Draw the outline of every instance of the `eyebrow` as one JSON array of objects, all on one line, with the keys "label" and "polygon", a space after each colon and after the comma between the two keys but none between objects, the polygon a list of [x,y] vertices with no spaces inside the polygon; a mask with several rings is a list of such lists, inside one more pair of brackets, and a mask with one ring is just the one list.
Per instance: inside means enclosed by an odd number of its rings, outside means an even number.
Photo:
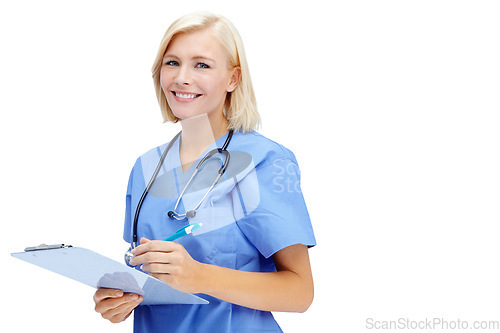
[{"label": "eyebrow", "polygon": [[[195,56],[190,59],[192,60],[207,60],[215,63],[216,61],[214,59],[203,56]],[[163,58],[163,59],[168,58],[173,58],[178,59],[180,58],[176,56],[171,54],[165,54]]]}]

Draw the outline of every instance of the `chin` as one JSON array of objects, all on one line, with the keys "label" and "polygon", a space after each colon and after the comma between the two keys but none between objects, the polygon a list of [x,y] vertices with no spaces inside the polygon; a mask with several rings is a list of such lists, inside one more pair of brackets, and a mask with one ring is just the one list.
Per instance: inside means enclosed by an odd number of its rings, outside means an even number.
[{"label": "chin", "polygon": [[178,110],[176,111],[172,110],[173,113],[178,119],[183,120],[198,116],[202,115],[204,113],[191,111],[183,111],[179,112]]}]

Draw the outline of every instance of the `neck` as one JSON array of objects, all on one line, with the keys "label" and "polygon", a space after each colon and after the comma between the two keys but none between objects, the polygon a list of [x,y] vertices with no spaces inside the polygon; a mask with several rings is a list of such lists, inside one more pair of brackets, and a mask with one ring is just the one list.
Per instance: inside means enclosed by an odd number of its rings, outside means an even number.
[{"label": "neck", "polygon": [[193,117],[181,121],[182,130],[181,139],[181,153],[188,156],[197,158],[202,152],[214,142],[228,132],[227,125],[227,120],[223,119],[223,121],[210,121],[206,113],[202,115]]}]

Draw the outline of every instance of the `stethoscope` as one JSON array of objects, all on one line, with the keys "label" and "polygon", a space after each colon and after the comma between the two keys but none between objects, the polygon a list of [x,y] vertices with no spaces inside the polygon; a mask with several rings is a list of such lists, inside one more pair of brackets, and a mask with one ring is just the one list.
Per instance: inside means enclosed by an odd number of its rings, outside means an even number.
[{"label": "stethoscope", "polygon": [[[201,205],[208,195],[212,190],[225,172],[228,166],[230,158],[230,154],[227,149],[233,134],[233,130],[230,130],[224,144],[221,148],[216,148],[210,151],[200,160],[193,173],[181,192],[177,200],[173,210],[167,213],[168,217],[179,221],[188,218],[192,218],[196,216],[196,211]],[[178,213],[177,210],[179,204],[184,194],[204,163],[215,154],[220,154],[224,155],[224,161],[218,172],[218,173],[208,190],[196,206],[192,209],[183,214]],[[166,157],[174,142],[178,139],[182,132],[179,132],[170,142],[161,156],[158,164],[138,203],[135,213],[133,223],[133,230],[131,247],[126,252],[124,257],[127,264],[133,257],[131,250],[136,247],[138,238],[137,234],[139,214],[143,203],[146,196],[153,184],[161,168]]]}]

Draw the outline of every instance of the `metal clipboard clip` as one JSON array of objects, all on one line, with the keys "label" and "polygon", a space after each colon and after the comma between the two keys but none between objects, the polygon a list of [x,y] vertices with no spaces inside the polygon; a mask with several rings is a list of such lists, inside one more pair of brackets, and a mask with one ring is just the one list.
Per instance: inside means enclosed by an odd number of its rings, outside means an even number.
[{"label": "metal clipboard clip", "polygon": [[33,251],[46,250],[64,248],[69,248],[73,246],[71,245],[60,244],[48,245],[44,244],[40,244],[40,245],[32,247],[28,247],[23,251],[28,252]]}]

